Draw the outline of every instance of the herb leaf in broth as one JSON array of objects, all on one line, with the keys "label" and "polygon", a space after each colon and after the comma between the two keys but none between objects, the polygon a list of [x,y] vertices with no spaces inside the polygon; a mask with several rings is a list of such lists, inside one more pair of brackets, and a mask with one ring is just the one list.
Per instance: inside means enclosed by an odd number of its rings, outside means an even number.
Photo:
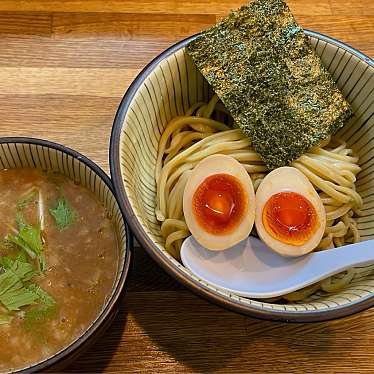
[{"label": "herb leaf in broth", "polygon": [[57,305],[56,303],[49,305],[40,305],[24,313],[24,325],[26,329],[31,329],[35,327],[39,324],[42,323],[48,318],[54,317],[57,311]]},{"label": "herb leaf in broth", "polygon": [[55,300],[45,291],[38,285],[36,284],[30,284],[32,285],[28,286],[28,289],[38,296],[38,301],[49,307],[56,304]]},{"label": "herb leaf in broth", "polygon": [[[21,197],[17,204],[17,213],[16,218],[17,228],[11,227],[13,233],[7,235],[1,242],[1,248],[6,255],[0,255],[0,325],[9,324],[15,316],[22,318],[25,329],[34,329],[43,328],[43,324],[46,319],[54,316],[57,311],[57,304],[53,297],[51,296],[37,284],[33,282],[33,277],[37,276],[46,270],[46,263],[44,255],[44,242],[42,234],[43,218],[39,213],[38,224],[34,225],[27,223],[21,211],[39,197],[39,205],[41,201],[40,192],[39,188],[33,187]],[[71,210],[67,213],[63,213],[68,217],[68,222],[72,221],[72,216],[75,221],[76,215],[75,211]],[[70,208],[64,200],[62,206],[57,205],[58,210]]]},{"label": "herb leaf in broth", "polygon": [[[0,266],[4,269],[4,273],[0,275],[0,280],[2,275],[3,275],[8,271],[10,271],[16,275],[21,281],[26,282],[30,280],[34,276],[38,273],[34,268],[33,265],[27,262],[24,257],[19,255],[15,260],[7,256],[0,257]],[[0,289],[0,295],[1,293],[1,287]]]},{"label": "herb leaf in broth", "polygon": [[5,271],[0,276],[0,301],[5,308],[10,311],[14,311],[19,310],[20,307],[32,304],[33,303],[40,298],[38,294],[29,289],[24,283],[32,278],[36,273],[32,265],[26,262],[22,262],[16,259],[10,266],[11,259],[2,257],[1,265]]},{"label": "herb leaf in broth", "polygon": [[25,317],[27,320],[28,316],[35,318],[40,313],[46,316],[46,313],[51,314],[56,304],[55,300],[37,284],[28,283],[37,273],[31,264],[21,261],[22,255],[15,259],[6,256],[0,257],[0,265],[5,271],[0,276],[0,302],[8,311],[17,311],[21,307],[31,305],[38,301],[40,305],[36,308],[26,312]]},{"label": "herb leaf in broth", "polygon": [[25,328],[30,329],[36,326],[35,325],[42,322],[46,319],[54,316],[57,311],[57,305],[54,299],[46,292],[39,286],[33,283],[30,287],[36,295],[37,294],[39,298],[40,305],[24,313]]},{"label": "herb leaf in broth", "polygon": [[19,246],[29,255],[31,259],[36,259],[41,270],[43,273],[46,269],[46,264],[43,252],[43,243],[41,233],[41,228],[39,223],[35,226],[26,223],[20,213],[17,214],[18,231],[18,235],[12,234],[8,234],[6,238],[9,241]]},{"label": "herb leaf in broth", "polygon": [[55,221],[57,228],[62,231],[69,226],[75,223],[78,217],[78,213],[75,211],[64,197],[60,197],[55,204],[54,207],[49,209],[50,214],[51,214]]}]

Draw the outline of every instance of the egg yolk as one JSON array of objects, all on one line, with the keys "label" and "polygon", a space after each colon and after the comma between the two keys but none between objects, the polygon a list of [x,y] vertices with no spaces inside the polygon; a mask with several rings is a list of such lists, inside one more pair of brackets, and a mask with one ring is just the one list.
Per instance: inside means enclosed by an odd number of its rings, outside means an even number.
[{"label": "egg yolk", "polygon": [[284,243],[294,245],[301,245],[306,243],[317,229],[317,213],[310,201],[300,194],[293,192],[281,192],[274,195],[266,202],[262,216],[264,226],[267,232],[274,238]]},{"label": "egg yolk", "polygon": [[234,230],[238,225],[242,221],[247,203],[246,195],[238,179],[231,175],[225,174],[214,174],[205,179],[197,188],[193,196],[192,206],[194,215],[199,225],[207,232],[218,235],[226,234]]}]

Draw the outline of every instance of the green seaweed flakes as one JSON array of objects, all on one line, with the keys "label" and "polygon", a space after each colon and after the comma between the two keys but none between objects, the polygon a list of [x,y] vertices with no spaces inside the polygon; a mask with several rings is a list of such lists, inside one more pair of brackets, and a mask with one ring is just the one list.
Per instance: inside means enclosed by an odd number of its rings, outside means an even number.
[{"label": "green seaweed flakes", "polygon": [[270,169],[290,164],[295,159],[339,129],[351,115],[351,109],[311,46],[308,38],[295,20],[286,3],[281,0],[257,0],[234,12],[190,43],[186,50],[234,118],[236,124],[252,141],[255,148]]}]

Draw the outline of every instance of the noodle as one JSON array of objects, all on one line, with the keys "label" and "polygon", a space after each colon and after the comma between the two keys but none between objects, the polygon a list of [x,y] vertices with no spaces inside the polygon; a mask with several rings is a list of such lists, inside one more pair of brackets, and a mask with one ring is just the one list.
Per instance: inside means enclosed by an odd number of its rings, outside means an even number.
[{"label": "noodle", "polygon": [[[161,223],[161,233],[165,240],[165,248],[175,259],[180,260],[180,248],[184,239],[190,235],[183,214],[183,192],[191,171],[199,161],[213,154],[227,154],[242,164],[251,177],[255,192],[268,172],[261,158],[251,145],[251,141],[238,129],[232,129],[233,120],[215,94],[208,103],[198,102],[187,111],[185,116],[174,118],[166,127],[159,142],[155,176],[157,187],[157,196],[156,217]],[[342,139],[328,138],[317,147],[312,149],[291,164],[306,176],[318,192],[326,211],[326,227],[324,235],[316,250],[324,250],[360,241],[360,236],[355,219],[363,205],[361,196],[355,190],[356,175],[361,170],[358,164],[358,158]],[[292,302],[304,299],[317,291],[334,292],[346,286],[354,277],[354,270],[350,270],[340,275],[328,278],[318,283],[283,296],[287,300]],[[226,118],[225,123],[218,119]]]}]

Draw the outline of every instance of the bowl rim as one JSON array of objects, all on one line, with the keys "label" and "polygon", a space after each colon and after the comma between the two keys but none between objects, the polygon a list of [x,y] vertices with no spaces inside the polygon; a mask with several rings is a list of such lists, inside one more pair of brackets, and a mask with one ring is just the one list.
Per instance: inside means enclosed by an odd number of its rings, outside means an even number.
[{"label": "bowl rim", "polygon": [[[199,282],[190,278],[168,260],[165,256],[161,256],[155,243],[150,239],[137,219],[125,190],[122,180],[120,154],[120,137],[124,120],[130,105],[138,89],[145,80],[160,62],[184,47],[191,41],[198,37],[202,33],[198,33],[177,42],[157,56],[143,68],[131,84],[124,95],[117,110],[113,123],[110,141],[109,156],[109,164],[114,188],[119,202],[123,207],[126,219],[132,231],[140,244],[157,264],[176,280],[184,285],[195,294],[208,300],[226,309],[253,317],[268,320],[290,322],[317,322],[331,320],[345,317],[374,306],[374,294],[366,296],[361,299],[342,306],[331,307],[323,310],[291,311],[277,310],[279,309],[270,310],[254,305],[245,306],[209,289]],[[347,51],[374,68],[374,60],[350,46],[340,41],[317,32],[305,29],[306,35],[334,45]]]},{"label": "bowl rim", "polygon": [[133,238],[132,233],[129,228],[121,205],[118,200],[114,189],[111,180],[101,167],[84,155],[66,146],[50,141],[32,137],[0,137],[0,144],[28,144],[37,146],[41,146],[62,152],[85,164],[91,170],[104,182],[113,196],[119,208],[124,222],[126,237],[126,252],[123,261],[123,265],[118,269],[121,273],[116,286],[112,291],[112,295],[105,306],[100,313],[83,334],[67,346],[52,356],[41,361],[35,364],[15,371],[15,373],[26,373],[39,372],[47,369],[60,362],[70,354],[75,352],[97,332],[114,310],[115,307],[125,291],[125,284],[128,278],[131,263],[133,256]]}]

